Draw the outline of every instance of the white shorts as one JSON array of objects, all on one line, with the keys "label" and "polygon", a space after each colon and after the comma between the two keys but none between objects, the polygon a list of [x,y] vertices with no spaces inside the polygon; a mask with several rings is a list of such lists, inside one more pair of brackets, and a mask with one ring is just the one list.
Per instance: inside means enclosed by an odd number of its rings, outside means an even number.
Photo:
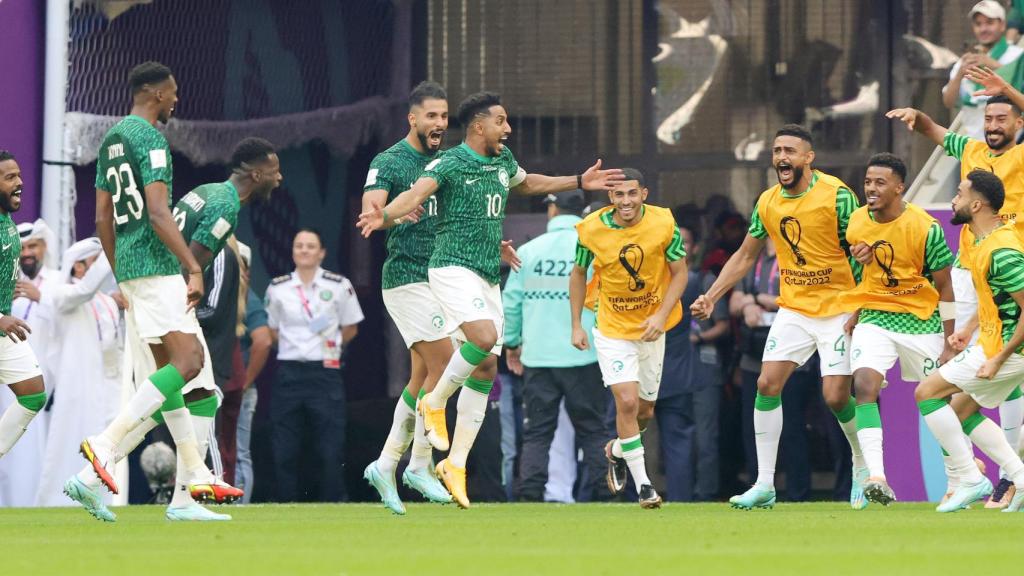
[{"label": "white shorts", "polygon": [[448,324],[441,306],[427,282],[419,282],[382,290],[383,301],[388,312],[398,329],[407,347],[411,348],[416,342],[431,342],[448,338]]},{"label": "white shorts", "polygon": [[937,361],[943,350],[943,334],[904,334],[890,331],[874,325],[861,323],[855,327],[851,341],[851,368],[854,372],[863,368],[868,368],[884,376],[891,367],[899,360],[903,381],[920,382],[938,367]]},{"label": "white shorts", "polygon": [[[139,337],[135,323],[131,316],[126,316],[126,334],[125,361],[134,376],[134,382],[137,390],[138,385],[157,371],[156,362],[149,344]],[[199,388],[216,392],[217,388],[212,369],[212,359],[202,331],[193,310],[188,313],[189,320],[194,326],[194,331],[202,346],[204,354],[204,361],[203,366],[198,376],[187,383],[182,389],[182,393],[186,394]]]},{"label": "white shorts", "polygon": [[[956,306],[955,330],[958,330],[966,324],[977,311],[977,294],[970,271],[951,266],[950,271]],[[971,339],[970,344],[976,343],[979,333],[976,329]]]},{"label": "white shorts", "polygon": [[851,375],[849,356],[846,352],[850,348],[849,336],[842,330],[850,314],[842,314],[821,318],[815,318],[784,308],[780,308],[771,326],[763,355],[762,361],[790,361],[802,366],[817,350],[820,361],[820,372],[822,376],[843,375]]},{"label": "white shorts", "polygon": [[183,278],[177,274],[172,276],[153,276],[134,279],[120,283],[119,288],[130,304],[125,315],[133,318],[137,336],[148,343],[158,343],[161,337],[171,332],[196,333],[198,326],[193,314],[191,320],[187,308],[187,287]]},{"label": "white shorts", "polygon": [[596,327],[593,331],[594,344],[605,387],[628,382],[639,382],[639,395],[641,399],[653,402],[657,399],[661,381],[665,348],[665,338],[664,334],[657,341],[649,342],[612,338],[602,335]]},{"label": "white shorts", "polygon": [[471,270],[456,266],[432,268],[428,271],[430,289],[443,310],[449,332],[462,342],[467,340],[458,328],[466,322],[488,320],[494,323],[497,334],[497,342],[489,353],[497,355],[501,354],[503,344],[504,316],[500,289],[499,285],[491,285]]},{"label": "white shorts", "polygon": [[993,408],[1002,403],[1021,382],[1024,372],[1024,356],[1015,353],[1010,356],[991,380],[979,379],[976,374],[987,359],[981,345],[973,345],[939,368],[939,372],[944,380],[970,395],[977,403],[986,408]]},{"label": "white shorts", "polygon": [[[0,341],[0,385],[11,385],[31,379],[42,374],[36,355],[27,341],[13,342],[9,336],[1,336]],[[53,383],[49,383],[48,388],[53,386]]]}]

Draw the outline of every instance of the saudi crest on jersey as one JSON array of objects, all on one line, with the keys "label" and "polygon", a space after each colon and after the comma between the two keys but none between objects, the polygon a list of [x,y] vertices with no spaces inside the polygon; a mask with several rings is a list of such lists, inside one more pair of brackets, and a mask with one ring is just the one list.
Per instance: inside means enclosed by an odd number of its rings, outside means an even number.
[{"label": "saudi crest on jersey", "polygon": [[[433,250],[438,201],[432,196],[423,204],[424,212],[417,223],[400,224],[389,229],[387,239],[388,256],[383,266],[382,277],[382,289],[389,289],[413,283],[426,282],[428,263]],[[403,139],[375,157],[371,163],[363,191],[376,190],[387,190],[389,202],[412,186],[422,173],[425,166],[440,155],[430,156],[422,154],[416,150]]]},{"label": "saudi crest on jersey", "polygon": [[231,181],[202,185],[185,195],[174,207],[173,216],[187,244],[194,241],[210,250],[214,258],[222,250],[226,242],[236,228],[240,203],[237,191]]},{"label": "saudi crest on jersey", "polygon": [[518,185],[522,180],[519,167],[510,149],[506,146],[497,157],[482,157],[463,143],[427,165],[423,175],[433,178],[437,182],[438,220],[434,250],[429,264],[430,268],[457,266],[471,269],[492,285],[500,281],[500,245],[507,198],[510,187]]},{"label": "saudi crest on jersey", "polygon": [[171,204],[172,164],[170,151],[165,137],[143,118],[131,115],[124,118],[108,131],[99,149],[95,186],[98,190],[111,194],[114,207],[116,242],[115,274],[119,282],[147,276],[165,276],[179,273],[180,265],[175,257],[156,235],[148,218],[144,189],[148,185],[162,180],[168,187],[168,208]]}]

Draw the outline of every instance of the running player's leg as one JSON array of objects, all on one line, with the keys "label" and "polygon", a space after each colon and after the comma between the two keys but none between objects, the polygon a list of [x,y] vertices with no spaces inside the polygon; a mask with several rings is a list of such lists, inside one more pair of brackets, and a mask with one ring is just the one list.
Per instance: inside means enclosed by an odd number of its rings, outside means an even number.
[{"label": "running player's leg", "polygon": [[[404,485],[418,492],[429,501],[440,503],[449,503],[453,500],[445,487],[440,483],[435,475],[432,456],[433,448],[425,432],[423,414],[418,409],[415,413],[414,433],[409,463],[402,477]],[[427,392],[435,386],[451,356],[453,350],[450,338],[446,338],[432,342],[419,342],[413,345],[413,355],[424,367],[425,376],[416,396],[420,402]]]},{"label": "running player's leg", "polygon": [[853,331],[850,349],[852,377],[856,400],[855,419],[857,438],[861,447],[869,477],[864,484],[865,495],[868,500],[887,505],[896,499],[887,483],[884,468],[883,445],[883,434],[878,403],[878,399],[885,374],[898,360],[894,335],[889,331],[871,324],[858,324]]},{"label": "running player's leg", "polygon": [[0,458],[7,454],[24,433],[28,425],[45,405],[47,400],[44,388],[44,383],[36,357],[26,341],[14,342],[4,335],[0,344],[0,384],[6,384],[15,395],[17,401],[10,405],[0,417]]},{"label": "running player's leg", "polygon": [[[964,393],[957,393],[950,399],[950,404],[961,423],[964,434],[999,466],[1005,475],[1001,481],[1008,481],[1010,486],[1006,491],[1006,504],[985,507],[1008,508],[1014,500],[1017,492],[1024,491],[1024,463],[1002,433],[999,425],[986,417],[979,411],[981,407],[972,397]],[[1015,508],[1020,509],[1020,501]]]}]

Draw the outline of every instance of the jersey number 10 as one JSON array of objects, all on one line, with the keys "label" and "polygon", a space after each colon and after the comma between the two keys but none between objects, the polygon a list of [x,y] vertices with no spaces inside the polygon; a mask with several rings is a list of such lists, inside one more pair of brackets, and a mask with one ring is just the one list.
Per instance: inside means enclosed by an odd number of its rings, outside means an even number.
[{"label": "jersey number 10", "polygon": [[502,197],[500,193],[486,195],[485,197],[487,204],[487,217],[492,218],[496,218],[502,216]]},{"label": "jersey number 10", "polygon": [[[125,162],[116,167],[111,167],[107,170],[106,179],[116,190],[112,198],[116,225],[124,225],[131,219],[137,220],[141,218],[143,207],[143,200],[136,183],[130,165]],[[118,208],[121,203],[122,193],[125,194],[123,205],[127,210],[127,214],[120,214]]]}]

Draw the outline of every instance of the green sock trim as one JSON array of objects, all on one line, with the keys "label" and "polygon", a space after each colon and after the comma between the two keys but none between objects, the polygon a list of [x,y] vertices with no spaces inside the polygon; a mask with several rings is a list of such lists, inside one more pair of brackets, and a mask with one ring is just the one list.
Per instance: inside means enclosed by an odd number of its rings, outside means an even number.
[{"label": "green sock trim", "polygon": [[754,406],[755,410],[766,411],[770,411],[779,408],[781,405],[781,396],[769,396],[763,395],[758,392],[756,395]]},{"label": "green sock trim", "polygon": [[218,397],[215,395],[185,404],[191,414],[195,416],[206,417],[211,418],[215,417],[219,406]]},{"label": "green sock trim", "polygon": [[867,403],[856,406],[856,424],[858,430],[870,428],[881,428],[880,412],[877,403]]},{"label": "green sock trim", "polygon": [[171,392],[166,398],[160,409],[161,412],[167,412],[184,408],[186,403],[180,389]]},{"label": "green sock trim", "polygon": [[624,452],[630,451],[642,448],[642,440],[639,436],[633,440],[627,442],[619,440],[623,451]]},{"label": "green sock trim", "polygon": [[918,402],[918,407],[922,416],[926,416],[946,406],[947,402],[941,399],[931,399]]},{"label": "green sock trim", "polygon": [[34,412],[38,412],[45,406],[47,399],[45,392],[40,392],[40,393],[17,396],[18,403],[27,409]]},{"label": "green sock trim", "polygon": [[423,398],[428,393],[423,389],[421,388],[419,391],[417,398]]},{"label": "green sock trim", "polygon": [[1006,400],[1007,401],[1015,400],[1024,396],[1024,392],[1022,392],[1020,386],[1015,387]]},{"label": "green sock trim", "polygon": [[485,395],[489,394],[493,385],[493,381],[487,381],[479,380],[471,377],[467,377],[464,383],[465,387]]},{"label": "green sock trim", "polygon": [[474,366],[478,365],[488,356],[488,352],[483,350],[471,342],[465,342],[460,347],[459,352],[466,361]]},{"label": "green sock trim", "polygon": [[416,410],[416,400],[407,388],[403,388],[401,396],[404,401],[408,407],[414,411]]},{"label": "green sock trim", "polygon": [[[185,380],[175,367],[171,364],[167,364],[149,377],[149,379],[158,390],[163,394],[165,398],[170,398],[176,392],[180,395],[180,391],[185,385]],[[182,406],[184,405],[182,400]]]},{"label": "green sock trim", "polygon": [[962,428],[964,433],[969,436],[977,426],[987,419],[981,412],[977,412],[967,417],[962,423]]},{"label": "green sock trim", "polygon": [[942,455],[948,457],[949,455],[949,454],[944,448],[940,448],[941,450]]},{"label": "green sock trim", "polygon": [[851,420],[856,416],[856,408],[857,408],[855,399],[851,396],[848,400],[848,402],[840,412],[833,411],[833,413],[840,422],[845,424]]}]

